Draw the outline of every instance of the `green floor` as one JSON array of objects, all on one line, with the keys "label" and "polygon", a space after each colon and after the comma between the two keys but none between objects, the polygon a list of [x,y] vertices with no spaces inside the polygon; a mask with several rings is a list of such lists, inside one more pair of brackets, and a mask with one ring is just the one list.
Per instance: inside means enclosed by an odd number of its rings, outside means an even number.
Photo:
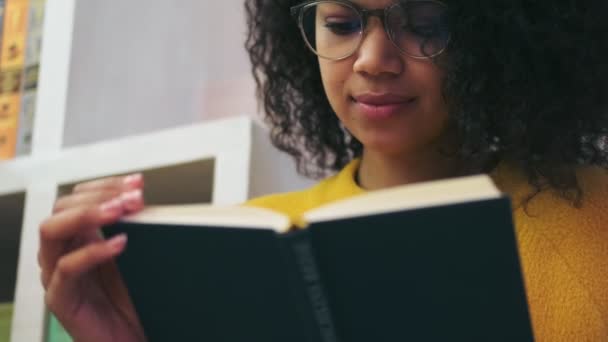
[{"label": "green floor", "polygon": [[[9,342],[10,336],[10,331],[13,311],[13,307],[12,303],[0,303],[0,342]],[[62,328],[58,321],[52,316],[51,317],[49,323],[47,342],[73,342],[69,336]]]},{"label": "green floor", "polygon": [[70,337],[61,326],[59,322],[55,318],[54,316],[51,316],[49,322],[49,328],[48,333],[47,342],[72,342],[72,339]]},{"label": "green floor", "polygon": [[13,307],[12,303],[0,303],[0,342],[9,342],[12,317]]}]

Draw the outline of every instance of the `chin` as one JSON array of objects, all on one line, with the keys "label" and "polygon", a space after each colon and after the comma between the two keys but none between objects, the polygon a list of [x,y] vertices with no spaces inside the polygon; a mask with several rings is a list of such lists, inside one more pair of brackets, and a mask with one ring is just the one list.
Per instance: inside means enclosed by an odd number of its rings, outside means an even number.
[{"label": "chin", "polygon": [[432,146],[436,146],[441,139],[441,134],[421,134],[422,131],[413,132],[406,128],[404,129],[384,129],[360,130],[355,136],[363,145],[365,149],[386,155],[401,155],[416,154],[427,150]]},{"label": "chin", "polygon": [[413,153],[421,149],[425,144],[418,142],[409,141],[403,139],[403,136],[399,137],[376,136],[374,137],[367,137],[363,140],[360,140],[367,150],[386,155],[403,155]]}]

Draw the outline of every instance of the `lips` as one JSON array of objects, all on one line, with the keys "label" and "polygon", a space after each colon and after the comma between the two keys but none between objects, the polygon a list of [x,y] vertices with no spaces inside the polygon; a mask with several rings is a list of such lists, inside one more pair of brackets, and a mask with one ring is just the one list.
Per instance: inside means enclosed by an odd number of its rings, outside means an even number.
[{"label": "lips", "polygon": [[387,94],[363,94],[351,97],[352,99],[361,113],[370,119],[386,119],[396,115],[403,114],[411,110],[412,106],[416,99],[416,97],[407,96],[385,93]]}]

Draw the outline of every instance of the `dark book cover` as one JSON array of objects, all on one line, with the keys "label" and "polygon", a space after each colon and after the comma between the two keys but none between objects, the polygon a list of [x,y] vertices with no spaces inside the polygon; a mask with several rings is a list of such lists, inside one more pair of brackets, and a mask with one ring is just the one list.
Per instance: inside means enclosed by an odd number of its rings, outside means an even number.
[{"label": "dark book cover", "polygon": [[533,341],[509,200],[499,199],[459,204],[313,224],[309,227],[320,274],[327,294],[337,330],[342,341],[510,341]]},{"label": "dark book cover", "polygon": [[305,325],[299,310],[303,305],[294,301],[293,289],[289,285],[289,267],[283,257],[284,252],[274,231],[225,228],[204,228],[188,226],[146,225],[134,223],[120,223],[103,229],[107,237],[126,231],[129,239],[126,251],[116,260],[149,341],[280,341],[309,342],[317,340],[310,337],[311,327]]},{"label": "dark book cover", "polygon": [[293,341],[297,342],[380,341],[533,341],[508,198],[496,199],[311,223],[307,229],[281,234],[265,229],[155,225],[123,222],[103,229],[108,236],[125,231],[129,237],[128,250],[116,260],[150,341]]}]

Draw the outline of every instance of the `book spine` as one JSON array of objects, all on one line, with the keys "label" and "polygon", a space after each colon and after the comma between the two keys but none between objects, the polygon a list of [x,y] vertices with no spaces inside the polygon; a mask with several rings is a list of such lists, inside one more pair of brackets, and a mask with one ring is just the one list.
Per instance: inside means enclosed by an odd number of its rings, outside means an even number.
[{"label": "book spine", "polygon": [[301,231],[288,234],[287,242],[287,247],[292,258],[293,262],[291,267],[295,267],[295,288],[299,288],[301,292],[301,296],[305,298],[306,304],[302,311],[310,313],[314,316],[312,319],[318,332],[316,340],[324,342],[337,342],[339,341],[333,320],[328,299],[326,295],[314,255],[314,250],[307,231]]},{"label": "book spine", "polygon": [[22,83],[23,87],[16,146],[16,155],[29,155],[31,151],[35,111],[41,49],[43,34],[43,29],[44,15],[46,0],[30,0],[27,39],[25,57],[25,68],[23,74]]},{"label": "book spine", "polygon": [[24,66],[28,8],[29,0],[6,0],[5,5],[3,21],[3,30],[0,51],[0,159],[9,159],[15,157],[20,106],[21,83]]}]

